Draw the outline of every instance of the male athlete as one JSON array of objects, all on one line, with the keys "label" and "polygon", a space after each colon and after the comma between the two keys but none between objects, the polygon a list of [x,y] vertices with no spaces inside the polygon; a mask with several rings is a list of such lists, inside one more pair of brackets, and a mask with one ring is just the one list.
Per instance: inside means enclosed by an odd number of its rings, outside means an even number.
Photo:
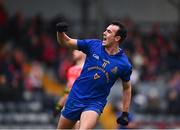
[{"label": "male athlete", "polygon": [[61,22],[57,24],[57,41],[61,44],[73,49],[78,49],[86,54],[86,59],[81,73],[74,83],[61,114],[58,125],[58,129],[69,129],[73,127],[76,121],[80,120],[80,124],[79,129],[93,129],[95,126],[99,116],[100,116],[107,101],[106,99],[109,93],[111,88],[117,79],[119,78],[122,80],[123,92],[123,108],[122,115],[117,119],[117,123],[124,125],[128,125],[128,114],[131,97],[131,89],[130,76],[132,72],[132,67],[128,60],[128,59],[123,50],[119,48],[119,44],[121,44],[126,37],[127,33],[126,30],[122,24],[118,22],[112,22],[106,29],[103,34],[103,40],[88,39],[84,40],[73,39],[66,35],[67,28],[67,24]]}]

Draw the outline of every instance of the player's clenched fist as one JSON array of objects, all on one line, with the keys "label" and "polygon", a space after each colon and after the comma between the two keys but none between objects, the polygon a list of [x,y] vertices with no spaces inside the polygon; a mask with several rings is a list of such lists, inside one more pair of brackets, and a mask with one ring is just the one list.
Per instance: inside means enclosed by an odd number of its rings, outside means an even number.
[{"label": "player's clenched fist", "polygon": [[68,28],[68,27],[67,23],[63,22],[60,22],[56,24],[56,30],[59,32],[66,32]]},{"label": "player's clenched fist", "polygon": [[121,116],[117,119],[117,123],[124,126],[128,125],[129,121],[128,116],[128,112],[123,112]]}]

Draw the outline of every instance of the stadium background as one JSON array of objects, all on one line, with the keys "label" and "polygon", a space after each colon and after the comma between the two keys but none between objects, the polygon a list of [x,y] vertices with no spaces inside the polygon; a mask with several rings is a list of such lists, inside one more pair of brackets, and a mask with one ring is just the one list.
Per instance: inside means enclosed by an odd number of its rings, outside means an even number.
[{"label": "stadium background", "polygon": [[[179,35],[180,33],[180,2],[177,0],[138,0],[134,1],[128,0],[56,0],[50,1],[38,0],[0,0],[0,129],[11,128],[56,128],[57,122],[57,118],[53,117],[53,108],[59,97],[61,97],[66,83],[66,71],[73,63],[71,55],[71,51],[58,45],[56,38],[55,26],[57,22],[65,20],[70,25],[68,34],[72,37],[77,38],[101,38],[105,27],[113,19],[118,19],[122,21],[128,29],[128,37],[122,46],[126,51],[134,67],[132,78],[133,88],[133,95],[131,107],[131,112],[133,116],[132,124],[131,128],[180,128],[180,63],[179,45],[180,39]],[[114,86],[109,97],[109,102],[96,128],[117,128],[115,120],[121,97],[121,87],[118,87],[120,80]]]}]

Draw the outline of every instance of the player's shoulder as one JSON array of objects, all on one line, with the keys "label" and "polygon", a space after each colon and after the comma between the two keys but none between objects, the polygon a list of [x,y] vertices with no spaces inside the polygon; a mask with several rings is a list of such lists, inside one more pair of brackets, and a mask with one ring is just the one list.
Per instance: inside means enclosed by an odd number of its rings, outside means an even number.
[{"label": "player's shoulder", "polygon": [[102,45],[102,41],[99,39],[87,39],[87,41],[88,45],[92,48],[90,49],[100,48]]},{"label": "player's shoulder", "polygon": [[120,58],[122,59],[120,60],[122,65],[125,67],[130,68],[132,68],[132,65],[129,58],[123,50],[122,49],[122,53]]},{"label": "player's shoulder", "polygon": [[97,44],[98,45],[103,42],[99,39],[86,39],[86,43],[87,42],[93,45]]},{"label": "player's shoulder", "polygon": [[92,39],[93,41],[97,43],[101,43],[102,41],[99,39]]},{"label": "player's shoulder", "polygon": [[84,43],[88,45],[89,46],[98,46],[102,45],[102,41],[99,39],[85,39],[81,40],[78,40],[78,43]]}]

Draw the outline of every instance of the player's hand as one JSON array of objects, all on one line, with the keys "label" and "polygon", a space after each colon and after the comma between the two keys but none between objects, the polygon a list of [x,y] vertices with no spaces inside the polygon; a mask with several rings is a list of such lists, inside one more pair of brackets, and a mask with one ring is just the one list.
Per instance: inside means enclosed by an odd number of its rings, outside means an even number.
[{"label": "player's hand", "polygon": [[56,24],[56,30],[59,32],[67,32],[68,28],[68,24],[64,22],[60,22]]},{"label": "player's hand", "polygon": [[117,123],[124,126],[128,125],[129,121],[128,117],[129,113],[127,112],[123,112],[120,117],[117,118]]},{"label": "player's hand", "polygon": [[54,112],[53,110],[53,114],[55,117],[58,116],[61,111],[63,107],[58,104],[55,106]]}]

